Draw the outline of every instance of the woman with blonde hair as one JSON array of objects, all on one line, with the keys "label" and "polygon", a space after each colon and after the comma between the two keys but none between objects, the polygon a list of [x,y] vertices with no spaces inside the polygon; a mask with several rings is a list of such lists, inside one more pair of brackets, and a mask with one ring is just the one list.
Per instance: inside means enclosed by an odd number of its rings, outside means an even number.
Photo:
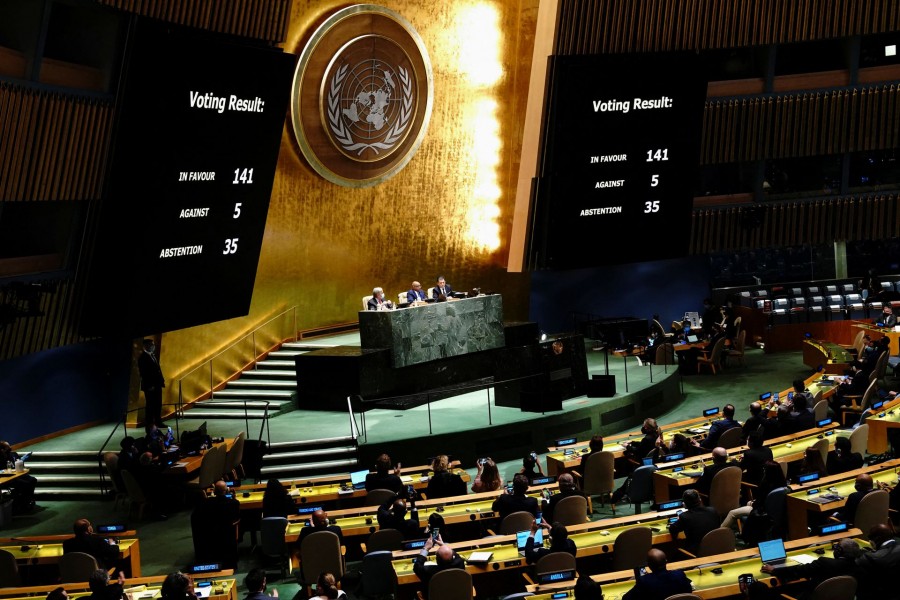
[{"label": "woman with blonde hair", "polygon": [[433,474],[430,478],[424,495],[429,499],[443,498],[453,496],[466,495],[466,486],[460,475],[451,471],[449,457],[446,455],[438,455],[434,459],[432,464]]}]

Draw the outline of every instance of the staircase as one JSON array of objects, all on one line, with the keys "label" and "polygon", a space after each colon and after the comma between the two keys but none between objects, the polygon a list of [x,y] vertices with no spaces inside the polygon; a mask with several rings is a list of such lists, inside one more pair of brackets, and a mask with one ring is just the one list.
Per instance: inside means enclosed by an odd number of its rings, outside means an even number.
[{"label": "staircase", "polygon": [[213,392],[212,398],[197,402],[189,409],[184,411],[182,418],[196,420],[221,419],[265,419],[289,412],[296,408],[296,398],[297,386],[296,380],[295,357],[300,354],[329,346],[312,344],[307,342],[287,342],[278,350],[269,353],[266,359],[258,362],[256,368],[242,372],[238,379],[228,382],[223,390]]},{"label": "staircase", "polygon": [[261,479],[277,478],[282,480],[297,479],[333,474],[348,473],[358,469],[357,440],[349,436],[312,440],[276,442],[269,445],[269,453],[262,458]]},{"label": "staircase", "polygon": [[[100,477],[101,467],[98,461],[98,451],[34,451],[32,455],[26,462],[26,466],[37,480],[35,494],[36,500],[86,499],[91,498],[96,499],[102,497]],[[20,454],[24,454],[28,449],[19,449]],[[106,485],[109,490],[111,485],[107,480]]]}]

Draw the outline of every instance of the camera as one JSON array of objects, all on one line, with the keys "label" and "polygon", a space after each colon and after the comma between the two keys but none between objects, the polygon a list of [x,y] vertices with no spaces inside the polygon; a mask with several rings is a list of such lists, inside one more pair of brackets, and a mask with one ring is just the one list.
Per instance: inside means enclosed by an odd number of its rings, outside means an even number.
[{"label": "camera", "polygon": [[535,451],[531,451],[529,455],[530,456],[532,460],[536,461],[537,459],[537,454]]},{"label": "camera", "polygon": [[477,461],[477,465],[482,466],[486,463],[487,459],[485,458],[479,458]]}]

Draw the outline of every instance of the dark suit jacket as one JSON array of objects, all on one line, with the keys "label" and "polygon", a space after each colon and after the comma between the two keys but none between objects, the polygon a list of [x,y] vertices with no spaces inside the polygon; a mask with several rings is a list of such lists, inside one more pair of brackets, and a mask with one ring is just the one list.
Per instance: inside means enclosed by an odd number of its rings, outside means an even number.
[{"label": "dark suit jacket", "polygon": [[513,512],[524,511],[530,512],[535,517],[538,511],[538,502],[536,498],[503,493],[495,499],[492,505],[492,510],[499,513],[499,517],[501,521],[507,516]]},{"label": "dark suit jacket", "polygon": [[329,525],[324,527],[308,526],[304,527],[301,531],[297,543],[299,549],[299,546],[306,537],[311,534],[322,531],[329,531],[336,534],[338,536],[340,545],[343,546],[344,544],[343,536],[341,527],[337,525]]},{"label": "dark suit jacket", "polygon": [[426,299],[426,292],[420,288],[419,290],[411,289],[407,291],[407,302],[410,303],[417,301],[421,301]]},{"label": "dark suit jacket", "polygon": [[[444,289],[444,296],[449,298],[452,293],[452,289],[449,284],[445,284]],[[435,286],[433,294],[433,298],[438,298],[442,295],[439,287]]]},{"label": "dark suit jacket", "polygon": [[720,471],[725,468],[731,466],[740,466],[736,461],[727,461],[726,463],[718,464],[710,464],[705,467],[697,483],[696,489],[702,493],[708,495],[710,490],[713,477]]},{"label": "dark suit jacket", "polygon": [[459,474],[447,472],[437,473],[430,478],[425,492],[428,499],[432,499],[463,495],[467,493],[466,485]]},{"label": "dark suit jacket", "polygon": [[764,446],[756,448],[748,448],[744,453],[741,461],[740,466],[744,472],[743,481],[757,485],[762,479],[764,472],[764,464],[766,461],[773,460],[773,454],[771,448]]},{"label": "dark suit jacket", "polygon": [[779,567],[772,573],[783,583],[802,578],[809,580],[809,586],[810,590],[826,579],[841,575],[856,575],[857,568],[853,561],[841,558],[832,558],[823,556],[807,564],[799,564]]},{"label": "dark suit jacket", "polygon": [[119,600],[124,597],[124,593],[123,586],[117,582],[105,586],[103,590],[92,592],[88,598],[91,600]]},{"label": "dark suit jacket", "polygon": [[399,494],[403,491],[404,486],[400,477],[391,472],[383,474],[375,473],[369,473],[366,477],[365,488],[368,492],[374,489],[389,489]]},{"label": "dark suit jacket", "polygon": [[897,316],[893,314],[888,315],[883,315],[879,322],[883,323],[884,327],[890,327],[888,328],[894,327],[897,323]]},{"label": "dark suit jacket", "polygon": [[733,419],[724,418],[712,423],[706,438],[699,444],[705,448],[710,449],[715,448],[722,433],[734,427],[741,427],[741,424],[737,421]]},{"label": "dark suit jacket", "polygon": [[572,488],[571,490],[563,490],[558,493],[553,495],[544,503],[543,512],[543,518],[545,522],[551,525],[553,524],[554,515],[554,511],[558,503],[563,499],[572,496],[584,496],[581,492]]},{"label": "dark suit jacket", "polygon": [[852,453],[847,456],[839,456],[834,449],[828,452],[826,460],[826,470],[829,475],[838,474],[861,468],[864,463],[864,459],[860,453]]},{"label": "dark suit jacket", "polygon": [[636,582],[634,587],[623,596],[623,600],[664,600],[670,596],[681,593],[692,593],[691,583],[682,570],[677,569],[670,571],[650,572],[640,577]]},{"label": "dark suit jacket", "polygon": [[114,566],[119,554],[119,547],[116,545],[108,544],[104,538],[91,534],[83,534],[63,541],[63,553],[78,552],[88,553],[96,559],[100,568],[108,569]]},{"label": "dark suit jacket", "polygon": [[378,310],[379,306],[384,305],[387,301],[383,299],[380,301],[374,296],[368,300],[367,305],[367,310]]},{"label": "dark suit jacket", "polygon": [[743,436],[745,440],[749,437],[749,435],[765,424],[766,418],[761,413],[757,415],[751,415],[744,423],[742,427]]},{"label": "dark suit jacket", "polygon": [[414,561],[414,572],[425,586],[425,592],[427,592],[428,583],[433,575],[438,572],[446,569],[457,568],[465,570],[466,565],[464,559],[454,552],[452,559],[446,563],[433,565],[426,565],[427,558],[421,554],[417,555]]},{"label": "dark suit jacket", "polygon": [[381,505],[378,510],[377,517],[380,528],[385,529],[396,529],[402,532],[405,539],[415,539],[420,537],[420,527],[418,515],[418,511],[414,509],[408,510],[406,514],[401,516],[393,512],[392,506],[397,497],[395,496]]},{"label": "dark suit jacket", "polygon": [[277,600],[272,596],[268,595],[261,591],[250,593],[246,595],[244,600]]},{"label": "dark suit jacket", "polygon": [[716,510],[712,507],[701,506],[690,509],[681,513],[677,521],[669,525],[669,531],[674,540],[680,531],[685,533],[687,549],[694,553],[703,537],[710,531],[717,528],[721,525],[721,521]]},{"label": "dark suit jacket", "polygon": [[567,538],[564,545],[554,547],[546,548],[542,546],[534,546],[534,536],[529,536],[526,541],[526,544],[524,549],[526,561],[530,564],[535,563],[542,557],[553,552],[567,552],[575,556],[577,555],[577,549],[573,540]]},{"label": "dark suit jacket", "polygon": [[859,587],[857,591],[857,600],[897,600],[900,596],[900,589],[896,584],[896,578],[888,574],[893,574],[900,565],[900,544],[893,542],[882,546],[875,551],[865,553],[856,560],[856,564],[859,568],[858,577]]},{"label": "dark suit jacket", "polygon": [[847,498],[845,505],[837,510],[838,516],[842,521],[853,523],[858,506],[862,498],[875,489],[872,490],[868,490],[864,492],[856,491],[852,492]]},{"label": "dark suit jacket", "polygon": [[140,385],[140,389],[145,392],[155,390],[164,387],[165,381],[160,367],[155,358],[143,350],[138,359],[138,367],[141,380]]}]

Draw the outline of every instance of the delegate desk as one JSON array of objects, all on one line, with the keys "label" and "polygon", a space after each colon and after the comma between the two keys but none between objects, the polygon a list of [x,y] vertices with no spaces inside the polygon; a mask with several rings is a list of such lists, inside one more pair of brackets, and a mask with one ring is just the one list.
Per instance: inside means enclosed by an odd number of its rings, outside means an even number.
[{"label": "delegate desk", "polygon": [[870,415],[865,422],[869,428],[867,446],[867,452],[870,454],[881,454],[887,451],[890,446],[888,435],[891,429],[900,428],[900,397],[883,404],[880,410],[874,414]]},{"label": "delegate desk", "polygon": [[[203,459],[206,455],[206,451],[202,451],[198,454],[181,458],[175,463],[162,472],[166,475],[176,476],[185,475],[190,475],[199,470]],[[235,438],[229,438],[221,442],[214,443],[213,447],[225,446],[226,452],[234,445]]]},{"label": "delegate desk", "polygon": [[[32,600],[45,597],[50,591],[62,586],[67,592],[69,599],[80,598],[88,599],[91,595],[88,582],[80,583],[57,584],[42,586],[33,586],[0,588],[0,597],[4,600]],[[203,597],[212,600],[237,600],[237,584],[233,576],[233,570],[225,570],[203,575],[205,577],[193,576],[195,591],[203,590],[209,582],[209,592],[208,597],[204,592]],[[161,586],[167,575],[132,578],[126,579],[123,586],[127,600],[149,600],[155,598],[161,598]]]},{"label": "delegate desk", "polygon": [[[556,447],[550,447],[546,459],[548,475],[557,475],[579,467],[583,455],[589,453],[589,442],[582,442],[569,445]],[[706,432],[713,421],[721,418],[721,413],[717,410],[715,414],[688,419],[663,427],[664,436],[669,438],[678,432],[691,437],[690,430],[704,427]],[[604,437],[604,451],[611,451],[617,460],[624,457],[624,450],[628,443],[632,441],[638,442],[643,436],[640,430]]]},{"label": "delegate desk", "polygon": [[[619,534],[638,525],[650,527],[653,535],[652,542],[654,546],[671,543],[672,538],[667,529],[669,519],[677,514],[677,509],[661,512],[632,515],[611,519],[568,526],[569,538],[575,542],[577,549],[577,558],[582,559],[587,557],[611,554],[614,550],[615,541]],[[478,539],[452,544],[454,550],[466,560],[475,551],[489,551],[493,555],[486,564],[467,564],[466,570],[474,575],[484,574],[513,569],[525,569],[528,565],[526,559],[519,555],[515,534]],[[414,584],[420,582],[413,570],[414,559],[421,552],[417,550],[393,551],[393,566],[398,578],[398,585]]]},{"label": "delegate desk", "polygon": [[822,366],[826,374],[843,374],[854,359],[853,355],[841,345],[831,342],[808,339],[804,339],[802,347],[804,365],[816,370]]},{"label": "delegate desk", "polygon": [[398,310],[364,311],[359,312],[360,341],[362,349],[391,349],[393,367],[397,368],[458,355],[505,347],[503,319],[502,297],[497,293],[447,302],[438,302]]},{"label": "delegate desk", "polygon": [[[670,563],[666,566],[669,570],[682,569],[691,581],[694,593],[704,599],[741,597],[738,582],[738,575],[751,572],[758,581],[763,581],[773,588],[782,584],[775,576],[760,572],[761,564],[757,550],[753,548],[730,553],[710,556]],[[847,532],[784,542],[789,564],[799,562],[810,562],[821,556],[833,558],[832,545],[834,541],[852,536],[864,547],[868,546],[867,541],[858,538],[863,533],[856,529],[852,529]],[[601,584],[605,598],[620,598],[634,586],[633,570],[591,575],[593,580]],[[568,582],[526,586],[527,591],[536,594],[531,600],[554,598],[553,593],[571,592],[575,584],[573,580]],[[712,572],[712,562],[722,570],[717,573]]]},{"label": "delegate desk", "polygon": [[[696,486],[706,461],[711,461],[713,455],[709,453],[673,462],[653,473],[655,496],[656,502],[664,502],[675,497],[671,491],[676,489],[678,498],[684,489]],[[829,448],[834,449],[834,434],[838,424],[833,422],[822,428],[806,430],[795,434],[765,441],[765,445],[771,448],[775,462],[789,463],[803,459],[806,449],[823,438],[829,438]],[[729,450],[729,459],[739,462],[742,452],[746,450],[747,445]]]},{"label": "delegate desk", "polygon": [[[878,339],[878,337],[887,337],[890,339],[890,351],[892,355],[896,356],[900,350],[900,332],[892,328],[879,327],[873,323],[860,322],[854,323],[853,327],[859,328],[867,331],[873,339]],[[873,333],[880,334],[876,337],[871,335]]]},{"label": "delegate desk", "polygon": [[[30,565],[57,565],[63,553],[63,541],[74,537],[70,535],[33,536],[12,538],[0,538],[0,549],[8,551],[14,556],[20,569]],[[103,534],[115,538],[120,551],[116,562],[129,577],[141,577],[140,550],[140,543],[135,531],[127,531],[117,534]]]},{"label": "delegate desk", "polygon": [[[299,505],[318,503],[333,502],[346,499],[364,499],[368,492],[364,489],[351,489],[349,474],[338,478],[327,478],[322,481],[316,480],[297,480],[303,487],[293,487],[288,491],[295,504]],[[261,510],[264,493],[266,485],[254,485],[236,489],[236,497],[239,501],[241,510]],[[423,490],[427,488],[430,475],[422,476],[408,476],[402,475],[401,478],[405,483],[413,485],[416,490]],[[471,479],[464,469],[454,468],[452,472],[459,474],[463,481],[468,483]]]},{"label": "delegate desk", "polygon": [[[871,475],[877,488],[880,483],[893,487],[897,482],[897,471],[900,466],[900,459],[893,460],[849,472],[825,477],[800,487],[792,486],[793,491],[787,495],[786,507],[788,522],[788,537],[792,539],[807,536],[811,513],[814,519],[822,520],[845,504],[847,496],[854,491],[855,480],[858,474],[867,473]],[[819,490],[811,494],[810,490]]]}]

